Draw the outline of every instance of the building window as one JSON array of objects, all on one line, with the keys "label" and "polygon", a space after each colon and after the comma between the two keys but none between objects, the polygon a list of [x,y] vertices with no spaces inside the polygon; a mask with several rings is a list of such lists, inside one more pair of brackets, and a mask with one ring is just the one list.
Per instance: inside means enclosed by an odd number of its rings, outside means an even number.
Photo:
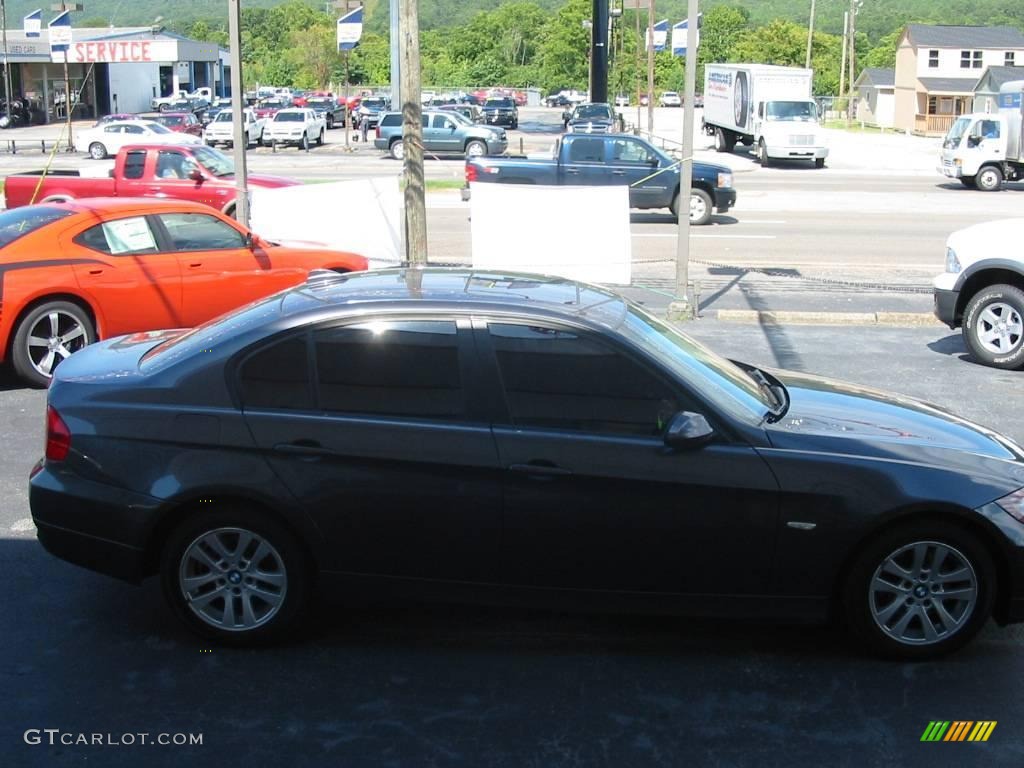
[{"label": "building window", "polygon": [[927,114],[931,115],[937,113],[937,97],[933,96],[928,96],[928,103]]},{"label": "building window", "polygon": [[982,57],[982,51],[975,51],[963,50],[961,53],[960,67],[968,69],[972,68],[977,69],[981,69],[983,64]]},{"label": "building window", "polygon": [[928,53],[928,68],[938,68],[939,64],[939,51],[936,49],[931,49]]},{"label": "building window", "polygon": [[1015,52],[1009,51],[1011,52],[1005,52],[1004,57],[1004,66],[1015,66]]}]

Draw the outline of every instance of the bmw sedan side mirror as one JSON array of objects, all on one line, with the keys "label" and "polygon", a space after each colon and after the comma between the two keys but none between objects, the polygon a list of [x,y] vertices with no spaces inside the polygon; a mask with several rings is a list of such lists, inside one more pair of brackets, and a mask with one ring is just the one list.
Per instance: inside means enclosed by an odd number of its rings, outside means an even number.
[{"label": "bmw sedan side mirror", "polygon": [[256,246],[256,241],[252,232],[247,232],[245,238],[245,247],[250,250],[254,250]]},{"label": "bmw sedan side mirror", "polygon": [[711,441],[714,436],[714,431],[703,415],[691,412],[681,411],[673,415],[663,433],[663,439],[666,446],[671,449],[686,450],[700,447]]}]

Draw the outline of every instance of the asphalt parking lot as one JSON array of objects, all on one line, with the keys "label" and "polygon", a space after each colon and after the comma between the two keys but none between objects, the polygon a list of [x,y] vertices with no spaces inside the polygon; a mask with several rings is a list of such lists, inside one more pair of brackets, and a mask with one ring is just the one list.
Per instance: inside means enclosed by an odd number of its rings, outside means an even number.
[{"label": "asphalt parking lot", "polygon": [[[53,559],[39,548],[28,520],[27,473],[42,449],[44,392],[22,389],[6,375],[0,388],[0,575],[6,594],[0,625],[5,650],[0,675],[7,711],[0,736],[0,763],[19,766],[180,764],[390,766],[859,766],[1019,766],[1024,764],[1024,741],[1016,724],[1024,714],[1018,683],[1024,673],[1024,629],[988,627],[968,649],[939,663],[889,664],[861,656],[838,629],[752,623],[549,613],[520,610],[398,603],[330,609],[312,634],[283,647],[258,652],[211,648],[184,632],[164,607],[157,583],[127,586]],[[1024,440],[1021,375],[984,368],[965,361],[959,337],[935,328],[865,328],[743,325],[704,320],[687,325],[687,330],[727,355],[836,376],[925,398]],[[202,734],[202,746],[106,746],[25,744],[25,730],[50,728],[73,734]],[[919,739],[930,720],[997,720],[988,743],[922,743]]]}]

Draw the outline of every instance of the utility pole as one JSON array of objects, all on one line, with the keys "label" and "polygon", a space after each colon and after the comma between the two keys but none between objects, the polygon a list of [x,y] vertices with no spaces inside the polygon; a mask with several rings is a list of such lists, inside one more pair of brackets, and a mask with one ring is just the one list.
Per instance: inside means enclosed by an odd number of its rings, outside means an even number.
[{"label": "utility pole", "polygon": [[3,29],[2,34],[3,56],[3,71],[5,90],[5,112],[9,126],[11,119],[11,108],[12,90],[8,58],[8,46],[6,28],[6,7],[5,0],[0,0],[0,23]]},{"label": "utility pole", "polygon": [[229,0],[228,6],[229,18],[229,38],[231,69],[231,95],[233,154],[235,169],[236,194],[235,217],[242,225],[248,227],[249,223],[249,201],[247,183],[246,147],[244,135],[244,110],[245,106],[242,71],[240,27],[240,8],[241,0]]},{"label": "utility pole", "polygon": [[641,119],[641,51],[640,47],[642,38],[640,14],[641,4],[642,0],[637,0],[634,4],[635,11],[636,41],[636,54],[635,58],[636,72],[636,88],[637,110],[637,117],[636,130],[639,131]]},{"label": "utility pole", "polygon": [[390,0],[389,12],[390,68],[390,80],[391,84],[390,101],[390,108],[393,110],[401,108],[402,101],[401,96],[401,50],[398,42],[400,38],[399,29],[399,10],[400,0]]},{"label": "utility pole", "polygon": [[697,39],[699,24],[698,0],[688,0],[685,69],[685,92],[679,201],[677,208],[678,230],[676,257],[676,273],[674,297],[667,312],[670,319],[685,320],[694,318],[699,308],[694,306],[690,299],[688,270],[690,249],[690,216],[692,183],[694,122],[695,118],[694,106],[697,57]]},{"label": "utility pole", "polygon": [[843,30],[842,39],[841,66],[839,93],[840,100],[842,99],[845,92],[846,59],[847,49],[847,34],[849,22],[849,12],[844,12]]},{"label": "utility pole", "polygon": [[856,58],[855,49],[855,19],[857,11],[857,0],[850,0],[848,49],[849,51],[849,70],[847,112],[847,129],[851,125],[853,110],[853,84],[856,78],[855,69]]},{"label": "utility pole", "polygon": [[815,19],[815,10],[816,0],[811,0],[810,13],[807,44],[805,62],[805,68],[811,68],[812,48],[812,43]]},{"label": "utility pole", "polygon": [[647,87],[648,99],[648,107],[647,112],[648,122],[647,127],[649,136],[653,139],[654,95],[654,28],[655,0],[649,0],[648,11],[648,83]]},{"label": "utility pole", "polygon": [[425,202],[424,162],[422,138],[422,118],[418,16],[418,0],[400,0],[400,13],[401,83],[403,126],[402,133],[405,188],[404,198],[405,264],[426,264],[428,259]]}]

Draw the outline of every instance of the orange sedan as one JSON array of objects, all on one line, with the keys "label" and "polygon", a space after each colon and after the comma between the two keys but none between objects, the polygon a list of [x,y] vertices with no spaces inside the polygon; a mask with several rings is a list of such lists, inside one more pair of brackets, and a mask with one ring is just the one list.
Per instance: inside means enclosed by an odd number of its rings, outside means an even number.
[{"label": "orange sedan", "polygon": [[19,376],[33,385],[46,386],[56,364],[93,341],[127,333],[194,326],[252,301],[304,281],[312,269],[327,269],[341,272],[367,269],[365,257],[345,252],[287,247],[263,240],[227,216],[198,203],[117,198],[82,200],[22,207],[0,213],[0,362],[10,361]]}]

